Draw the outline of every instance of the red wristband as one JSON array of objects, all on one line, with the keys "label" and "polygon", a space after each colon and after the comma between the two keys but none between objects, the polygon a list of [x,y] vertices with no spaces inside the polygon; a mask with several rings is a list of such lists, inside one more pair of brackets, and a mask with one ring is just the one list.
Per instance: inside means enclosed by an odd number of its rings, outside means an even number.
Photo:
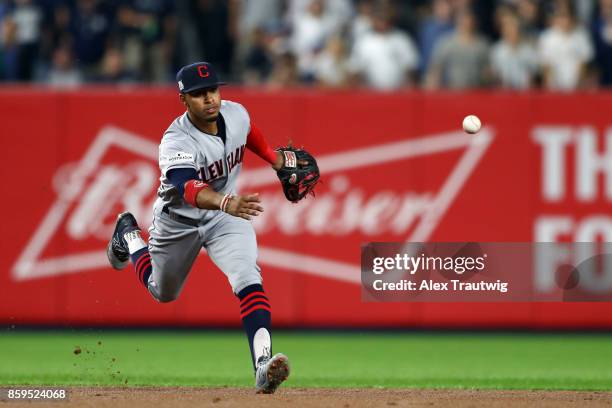
[{"label": "red wristband", "polygon": [[188,180],[184,185],[184,194],[183,199],[189,204],[197,208],[196,199],[199,192],[209,185],[199,180]]}]

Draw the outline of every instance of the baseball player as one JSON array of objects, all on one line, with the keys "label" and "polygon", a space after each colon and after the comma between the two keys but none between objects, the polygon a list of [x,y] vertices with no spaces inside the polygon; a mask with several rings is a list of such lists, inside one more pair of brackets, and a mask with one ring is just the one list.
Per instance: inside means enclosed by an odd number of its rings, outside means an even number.
[{"label": "baseball player", "polygon": [[269,163],[279,176],[286,196],[292,201],[298,201],[312,191],[319,177],[315,159],[305,151],[289,147],[276,150],[271,149],[243,106],[237,103],[221,99],[219,86],[225,84],[220,82],[212,65],[203,61],[183,67],[177,74],[180,101],[186,106],[186,112],[174,120],[164,134],[159,149],[160,184],[148,244],[142,237],[135,217],[129,211],[119,214],[114,232],[107,248],[108,259],[115,269],[124,269],[131,259],[139,280],[158,302],[170,302],[177,298],[194,261],[203,247],[214,262],[227,277],[234,293],[240,301],[240,315],[249,343],[255,375],[256,391],[260,393],[273,393],[281,383],[287,379],[290,370],[288,358],[280,353],[272,355],[271,328],[271,306],[262,285],[261,269],[257,264],[257,245],[254,230],[249,220],[264,210],[258,194],[239,195],[236,190],[236,183],[246,150],[250,150]]}]

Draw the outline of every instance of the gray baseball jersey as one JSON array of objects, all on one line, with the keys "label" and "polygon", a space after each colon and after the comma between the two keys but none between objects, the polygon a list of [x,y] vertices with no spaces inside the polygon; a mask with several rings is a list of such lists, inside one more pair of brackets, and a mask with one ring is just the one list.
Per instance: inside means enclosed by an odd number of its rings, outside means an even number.
[{"label": "gray baseball jersey", "polygon": [[241,169],[246,145],[246,139],[250,129],[250,118],[245,108],[241,105],[234,102],[222,100],[220,110],[220,114],[224,117],[226,138],[225,143],[220,137],[206,134],[197,129],[191,122],[186,113],[174,120],[165,133],[159,148],[159,164],[161,172],[160,185],[158,192],[159,199],[155,207],[166,205],[171,208],[175,213],[188,218],[206,221],[214,216],[216,212],[196,208],[184,202],[177,190],[170,182],[167,177],[168,171],[174,168],[191,168],[197,171],[201,178],[217,192],[234,194],[236,190],[236,181]]},{"label": "gray baseball jersey", "polygon": [[[164,302],[174,300],[179,294],[191,267],[202,247],[206,249],[211,259],[226,275],[235,293],[247,286],[261,282],[260,268],[257,264],[257,247],[255,234],[250,221],[215,210],[205,210],[196,208],[184,202],[178,191],[167,178],[168,171],[174,168],[191,168],[196,170],[202,179],[218,192],[234,194],[245,151],[247,135],[250,131],[250,118],[245,108],[240,104],[225,100],[221,102],[220,112],[225,122],[225,143],[220,137],[203,133],[192,124],[186,113],[174,120],[165,133],[159,148],[160,184],[154,210],[154,218],[150,230],[149,248],[153,268],[148,284],[149,291],[159,301]],[[178,221],[161,210],[165,207],[173,213],[194,221],[191,225]]]}]

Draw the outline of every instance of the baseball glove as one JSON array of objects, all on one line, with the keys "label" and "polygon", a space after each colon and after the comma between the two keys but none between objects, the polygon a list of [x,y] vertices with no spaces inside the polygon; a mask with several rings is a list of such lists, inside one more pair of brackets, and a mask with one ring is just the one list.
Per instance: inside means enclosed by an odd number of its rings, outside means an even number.
[{"label": "baseball glove", "polygon": [[289,146],[276,149],[282,153],[284,158],[284,166],[277,171],[277,175],[281,183],[285,195],[288,200],[295,203],[299,201],[309,194],[314,195],[314,189],[320,177],[320,173],[315,158],[305,150]]}]

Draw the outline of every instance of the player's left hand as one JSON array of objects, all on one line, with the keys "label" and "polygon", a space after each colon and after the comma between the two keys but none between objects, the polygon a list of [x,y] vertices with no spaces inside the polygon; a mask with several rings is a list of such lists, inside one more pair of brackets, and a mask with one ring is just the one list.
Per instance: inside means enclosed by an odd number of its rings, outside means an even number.
[{"label": "player's left hand", "polygon": [[254,216],[258,216],[264,210],[261,204],[261,200],[258,193],[253,194],[249,194],[241,196],[232,196],[225,209],[228,214],[248,220],[250,220]]},{"label": "player's left hand", "polygon": [[277,149],[277,151],[282,157],[274,164],[281,166],[277,169],[277,175],[280,181],[285,195],[288,200],[295,203],[299,201],[308,195],[314,195],[314,189],[320,177],[319,169],[316,160],[310,153],[303,149],[295,148],[291,145]]}]

